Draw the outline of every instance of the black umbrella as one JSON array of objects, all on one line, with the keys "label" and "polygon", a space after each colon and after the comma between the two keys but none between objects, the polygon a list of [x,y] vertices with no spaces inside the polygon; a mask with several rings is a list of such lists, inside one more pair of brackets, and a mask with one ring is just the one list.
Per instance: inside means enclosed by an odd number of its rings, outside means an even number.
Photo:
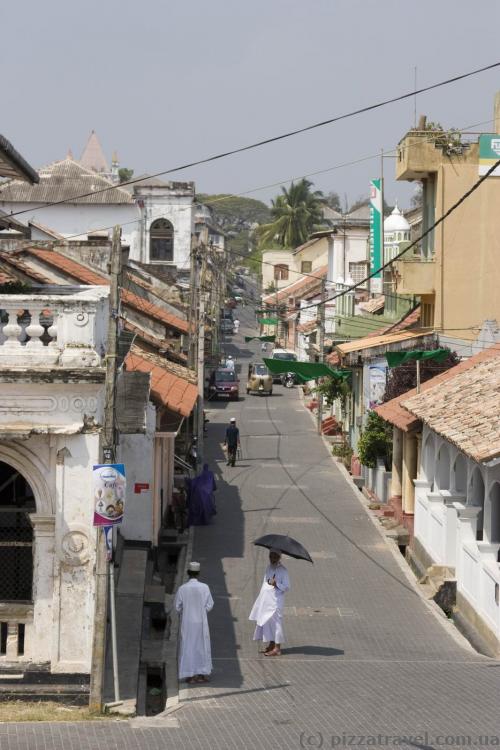
[{"label": "black umbrella", "polygon": [[263,536],[254,541],[254,545],[264,547],[270,549],[275,549],[291,557],[298,559],[303,559],[312,563],[314,562],[306,549],[297,541],[287,535],[273,534],[270,534]]}]

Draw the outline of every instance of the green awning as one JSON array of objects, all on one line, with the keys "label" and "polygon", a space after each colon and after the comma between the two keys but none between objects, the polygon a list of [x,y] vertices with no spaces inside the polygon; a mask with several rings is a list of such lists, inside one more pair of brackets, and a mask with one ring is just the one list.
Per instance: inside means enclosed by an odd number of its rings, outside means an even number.
[{"label": "green awning", "polygon": [[276,325],[279,323],[279,319],[275,318],[265,318],[261,319],[258,319],[258,323],[262,325]]},{"label": "green awning", "polygon": [[262,336],[245,336],[244,339],[246,343],[247,343],[253,340],[259,340],[265,342],[274,342],[275,340],[275,335],[264,335]]},{"label": "green awning", "polygon": [[337,378],[346,379],[350,376],[350,371],[346,370],[335,370],[323,363],[298,362],[290,360],[272,359],[264,358],[263,360],[270,372],[276,374],[292,372],[305,381],[311,380],[326,376]]},{"label": "green awning", "polygon": [[441,362],[445,360],[450,353],[448,349],[436,349],[427,351],[423,350],[417,350],[411,351],[386,353],[386,356],[389,367],[396,367],[410,361],[423,360],[434,360]]}]

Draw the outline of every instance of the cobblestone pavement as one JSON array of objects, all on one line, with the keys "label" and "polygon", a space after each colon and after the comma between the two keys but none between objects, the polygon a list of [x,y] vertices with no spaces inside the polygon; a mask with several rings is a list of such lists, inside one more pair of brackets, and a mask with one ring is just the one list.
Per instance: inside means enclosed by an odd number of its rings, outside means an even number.
[{"label": "cobblestone pavement", "polygon": [[[210,616],[214,662],[213,681],[207,686],[181,689],[181,707],[159,726],[146,721],[57,725],[6,725],[0,728],[0,748],[66,748],[121,748],[264,748],[341,747],[350,744],[387,745],[404,744],[392,738],[409,738],[403,743],[422,748],[454,744],[480,744],[480,737],[500,735],[500,663],[477,654],[458,636],[451,623],[422,600],[402,559],[398,560],[362,506],[359,493],[351,487],[329,455],[295,389],[287,390],[275,385],[273,397],[247,396],[238,403],[209,403],[208,457],[218,476],[217,515],[213,526],[196,528],[194,555],[202,564],[202,579],[210,585],[216,605]],[[266,551],[251,545],[254,537],[274,531],[297,537],[310,550],[314,564],[287,559],[292,588],[286,599],[285,628],[287,639],[281,659],[264,658],[252,640],[253,624],[247,620],[251,605],[259,589],[267,558]],[[244,454],[234,469],[226,466],[220,445],[230,416],[237,416]],[[241,346],[233,352],[242,366],[242,385],[250,351]],[[238,344],[248,332],[243,314]]]}]

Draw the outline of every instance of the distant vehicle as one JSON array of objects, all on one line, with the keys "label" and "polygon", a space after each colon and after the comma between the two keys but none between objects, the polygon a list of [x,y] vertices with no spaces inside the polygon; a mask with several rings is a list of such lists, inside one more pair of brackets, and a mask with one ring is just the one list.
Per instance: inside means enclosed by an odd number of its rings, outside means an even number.
[{"label": "distant vehicle", "polygon": [[273,379],[264,363],[254,363],[249,365],[248,370],[248,378],[246,388],[246,394],[257,393],[260,395],[272,394]]},{"label": "distant vehicle", "polygon": [[234,370],[223,368],[218,368],[212,372],[209,381],[208,389],[210,398],[218,399],[219,398],[226,398],[237,401],[239,397],[239,381]]},{"label": "distant vehicle", "polygon": [[226,334],[233,334],[234,330],[234,325],[232,319],[226,318],[222,318],[220,322],[220,327],[221,333]]},{"label": "distant vehicle", "polygon": [[233,319],[233,311],[231,308],[227,307],[222,309],[221,314],[221,320],[223,319],[227,319],[231,320],[232,323]]},{"label": "distant vehicle", "polygon": [[[298,361],[297,355],[294,351],[286,349],[274,349],[271,354],[271,359],[286,361]],[[273,374],[273,382],[281,382],[281,374]]]}]

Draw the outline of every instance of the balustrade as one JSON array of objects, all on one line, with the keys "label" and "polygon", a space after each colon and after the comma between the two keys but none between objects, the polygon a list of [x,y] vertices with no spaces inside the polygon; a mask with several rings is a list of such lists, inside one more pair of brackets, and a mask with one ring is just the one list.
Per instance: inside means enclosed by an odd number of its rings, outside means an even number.
[{"label": "balustrade", "polygon": [[0,366],[61,366],[65,367],[96,366],[101,365],[101,356],[104,346],[107,323],[107,288],[93,287],[67,294],[0,295]]}]

